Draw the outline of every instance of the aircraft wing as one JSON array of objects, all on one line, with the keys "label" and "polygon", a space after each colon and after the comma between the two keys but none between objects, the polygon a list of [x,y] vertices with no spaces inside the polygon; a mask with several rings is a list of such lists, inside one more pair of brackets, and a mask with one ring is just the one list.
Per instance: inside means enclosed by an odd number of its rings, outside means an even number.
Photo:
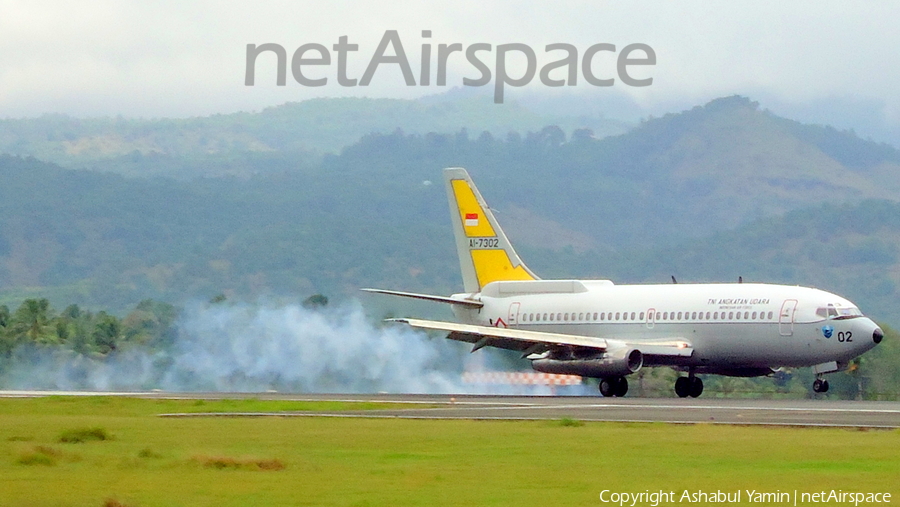
[{"label": "aircraft wing", "polygon": [[536,345],[585,347],[603,351],[607,349],[607,341],[604,339],[565,334],[548,333],[505,328],[454,323],[448,322],[401,318],[403,319],[388,319],[394,322],[404,322],[415,328],[445,331],[450,333],[446,338],[475,344],[473,351],[486,346],[491,346],[513,350],[524,351],[532,348]]},{"label": "aircraft wing", "polygon": [[485,346],[489,346],[531,353],[553,347],[566,346],[593,349],[599,351],[605,351],[610,348],[628,347],[637,349],[647,355],[672,356],[690,356],[693,351],[692,345],[686,340],[678,338],[650,340],[628,340],[606,339],[576,335],[530,331],[518,329],[482,326],[439,321],[401,318],[388,320],[394,322],[401,322],[417,328],[450,332],[447,338],[474,344],[473,352]]}]

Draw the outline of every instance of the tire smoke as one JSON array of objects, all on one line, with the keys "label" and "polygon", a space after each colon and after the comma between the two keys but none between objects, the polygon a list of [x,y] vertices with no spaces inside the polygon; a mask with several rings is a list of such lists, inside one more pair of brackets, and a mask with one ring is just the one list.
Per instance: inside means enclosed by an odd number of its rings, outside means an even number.
[{"label": "tire smoke", "polygon": [[[178,339],[164,351],[154,351],[142,346],[125,347],[105,357],[90,357],[78,354],[64,347],[21,347],[16,350],[0,380],[6,389],[117,391],[243,392],[348,393],[420,393],[547,394],[549,389],[542,386],[517,387],[498,385],[475,385],[462,383],[462,373],[470,356],[465,346],[400,325],[379,326],[368,320],[358,302],[327,309],[311,310],[298,305],[242,304],[192,305],[186,308],[178,322]],[[490,354],[477,359],[483,363],[491,363]]]}]

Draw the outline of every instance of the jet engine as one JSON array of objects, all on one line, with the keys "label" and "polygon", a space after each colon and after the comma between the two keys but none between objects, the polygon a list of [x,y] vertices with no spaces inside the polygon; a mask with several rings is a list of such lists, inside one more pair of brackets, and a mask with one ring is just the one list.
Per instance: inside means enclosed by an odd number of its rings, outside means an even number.
[{"label": "jet engine", "polygon": [[577,359],[565,360],[548,358],[536,359],[532,361],[533,369],[540,372],[559,374],[567,374],[598,378],[604,378],[628,375],[637,372],[643,365],[643,356],[640,350],[622,347],[617,349],[607,350],[601,357],[589,359]]}]

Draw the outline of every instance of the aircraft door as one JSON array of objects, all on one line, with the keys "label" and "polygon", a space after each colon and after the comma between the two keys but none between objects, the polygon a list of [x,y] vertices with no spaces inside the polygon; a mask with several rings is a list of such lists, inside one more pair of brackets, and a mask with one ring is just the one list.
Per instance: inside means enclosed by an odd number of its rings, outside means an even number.
[{"label": "aircraft door", "polygon": [[798,302],[798,300],[790,299],[784,301],[784,302],[779,315],[779,331],[781,336],[791,336],[793,333],[793,327],[795,312]]},{"label": "aircraft door", "polygon": [[507,323],[508,327],[515,327],[518,325],[519,317],[520,306],[521,306],[519,302],[515,302],[510,305]]},{"label": "aircraft door", "polygon": [[656,312],[655,308],[649,308],[647,312],[645,324],[648,329],[653,329],[655,325],[655,316]]}]

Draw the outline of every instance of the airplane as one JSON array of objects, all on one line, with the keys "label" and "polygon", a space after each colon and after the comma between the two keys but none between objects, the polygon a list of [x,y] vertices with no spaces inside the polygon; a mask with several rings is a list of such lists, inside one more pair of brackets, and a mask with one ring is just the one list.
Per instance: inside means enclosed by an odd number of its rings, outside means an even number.
[{"label": "airplane", "polygon": [[814,288],[757,283],[679,283],[665,284],[617,285],[609,280],[542,280],[522,262],[466,170],[458,167],[443,169],[465,292],[447,297],[381,289],[360,290],[450,304],[458,323],[410,318],[388,319],[421,329],[448,332],[447,338],[473,344],[472,353],[487,346],[518,351],[537,372],[577,375],[599,379],[599,392],[604,396],[624,396],[628,389],[627,377],[645,367],[672,367],[680,373],[673,387],[678,397],[697,397],[704,391],[700,374],[752,377],[771,375],[783,368],[812,367],[816,376],[812,388],[817,394],[829,391],[825,374],[844,370],[852,359],[880,344],[885,333],[846,298]]}]

